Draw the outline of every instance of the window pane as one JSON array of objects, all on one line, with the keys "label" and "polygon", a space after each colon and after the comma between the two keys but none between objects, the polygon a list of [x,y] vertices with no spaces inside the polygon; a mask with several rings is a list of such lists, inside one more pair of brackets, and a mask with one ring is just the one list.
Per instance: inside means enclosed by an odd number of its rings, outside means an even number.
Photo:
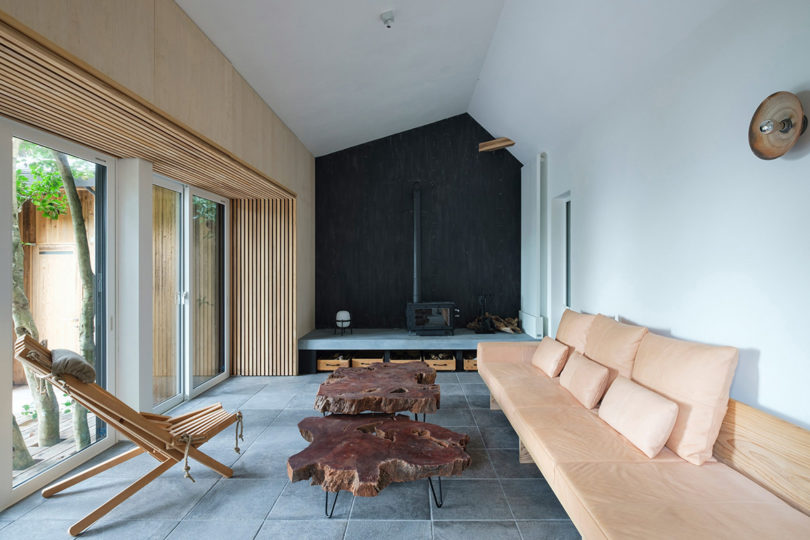
[{"label": "window pane", "polygon": [[192,295],[191,303],[193,327],[191,359],[192,363],[192,383],[195,388],[214,377],[224,372],[224,244],[224,205],[198,196],[193,196],[192,205],[192,233],[191,237]]},{"label": "window pane", "polygon": [[182,205],[181,194],[176,191],[153,185],[153,404],[157,405],[180,394],[181,323],[180,310],[182,243]]},{"label": "window pane", "polygon": [[[16,335],[30,334],[52,349],[69,349],[78,353],[103,373],[104,350],[97,342],[96,315],[103,307],[103,297],[97,294],[96,269],[103,258],[103,249],[97,251],[96,240],[100,238],[104,201],[98,195],[103,193],[104,169],[94,163],[61,153],[25,140],[13,139],[15,218],[11,224],[14,252],[12,267],[14,297],[12,309]],[[15,361],[12,376],[15,431],[13,485],[18,485],[104,437],[105,429],[100,421],[49,384],[28,375],[21,364]]]}]

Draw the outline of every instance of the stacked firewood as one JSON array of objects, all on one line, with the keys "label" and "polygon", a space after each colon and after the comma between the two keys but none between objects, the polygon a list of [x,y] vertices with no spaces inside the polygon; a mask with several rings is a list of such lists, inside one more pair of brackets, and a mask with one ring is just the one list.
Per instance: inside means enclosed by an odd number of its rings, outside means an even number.
[{"label": "stacked firewood", "polygon": [[467,328],[477,331],[483,330],[487,328],[493,328],[499,331],[512,334],[518,334],[523,332],[520,327],[518,317],[510,318],[504,318],[487,312],[482,316],[478,315],[474,320],[467,324]]}]

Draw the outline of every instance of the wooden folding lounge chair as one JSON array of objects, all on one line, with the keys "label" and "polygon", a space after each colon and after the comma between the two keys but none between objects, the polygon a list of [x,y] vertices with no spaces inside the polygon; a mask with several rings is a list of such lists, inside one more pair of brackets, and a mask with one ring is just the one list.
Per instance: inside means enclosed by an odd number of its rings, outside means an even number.
[{"label": "wooden folding lounge chair", "polygon": [[[82,382],[72,375],[54,376],[51,371],[51,354],[48,349],[29,336],[22,336],[15,342],[15,357],[33,370],[38,376],[46,379],[138,446],[118,456],[45,488],[41,494],[46,498],[145,452],[155,458],[160,464],[69,528],[69,534],[78,535],[125,500],[157,478],[177,463],[185,460],[186,477],[194,481],[189,474],[188,460],[189,456],[227,478],[231,477],[233,473],[231,469],[200,451],[198,447],[235,422],[239,438],[242,419],[241,412],[229,413],[218,403],[199,410],[174,417],[136,411],[96,384]],[[239,452],[238,443],[234,449]]]}]

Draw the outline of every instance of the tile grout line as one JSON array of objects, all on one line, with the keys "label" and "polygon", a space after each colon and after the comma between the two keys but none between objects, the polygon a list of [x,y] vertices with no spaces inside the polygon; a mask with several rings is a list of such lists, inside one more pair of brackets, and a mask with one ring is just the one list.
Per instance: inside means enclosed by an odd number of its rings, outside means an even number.
[{"label": "tile grout line", "polygon": [[[502,492],[509,511],[512,516],[512,520],[518,532],[520,539],[524,540],[522,532],[519,527],[513,510],[511,504],[503,486],[501,475],[497,471],[487,447],[487,452],[486,454]],[[481,433],[481,426],[478,425],[478,421],[473,414],[473,417],[477,428]],[[483,433],[482,435],[482,444],[483,442]]]}]

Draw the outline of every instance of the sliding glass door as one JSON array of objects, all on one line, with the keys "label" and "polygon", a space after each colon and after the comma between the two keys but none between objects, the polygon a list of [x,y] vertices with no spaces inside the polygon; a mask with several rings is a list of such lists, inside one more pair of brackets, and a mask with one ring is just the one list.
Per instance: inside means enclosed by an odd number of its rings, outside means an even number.
[{"label": "sliding glass door", "polygon": [[153,267],[153,406],[165,410],[183,401],[183,323],[184,265],[183,233],[184,211],[182,186],[156,177],[152,190]]},{"label": "sliding glass door", "polygon": [[227,200],[156,175],[153,187],[153,404],[155,412],[162,412],[203,391],[227,377],[228,355],[227,333],[228,329],[227,302],[228,273],[226,264],[228,211]]},{"label": "sliding glass door", "polygon": [[188,307],[190,319],[189,351],[190,359],[188,387],[193,395],[214,384],[226,371],[226,285],[227,281],[225,260],[226,246],[226,236],[225,232],[227,207],[225,200],[199,191],[189,189],[189,211],[191,224],[189,246],[189,269],[191,298]]},{"label": "sliding glass door", "polygon": [[1,321],[13,330],[2,344],[8,358],[6,383],[0,392],[0,413],[5,414],[8,424],[2,431],[6,447],[0,454],[8,457],[0,466],[0,472],[8,470],[9,485],[0,487],[0,506],[27,494],[112,444],[103,421],[46,381],[39,378],[13,357],[12,340],[28,334],[52,349],[68,349],[80,355],[95,368],[95,383],[108,388],[108,345],[110,325],[106,324],[109,305],[106,283],[114,260],[107,238],[112,221],[108,211],[108,181],[114,169],[114,160],[88,149],[34,129],[0,118],[0,185],[5,193],[0,211],[6,224],[6,239],[0,247],[3,262],[0,298],[6,305]]}]

